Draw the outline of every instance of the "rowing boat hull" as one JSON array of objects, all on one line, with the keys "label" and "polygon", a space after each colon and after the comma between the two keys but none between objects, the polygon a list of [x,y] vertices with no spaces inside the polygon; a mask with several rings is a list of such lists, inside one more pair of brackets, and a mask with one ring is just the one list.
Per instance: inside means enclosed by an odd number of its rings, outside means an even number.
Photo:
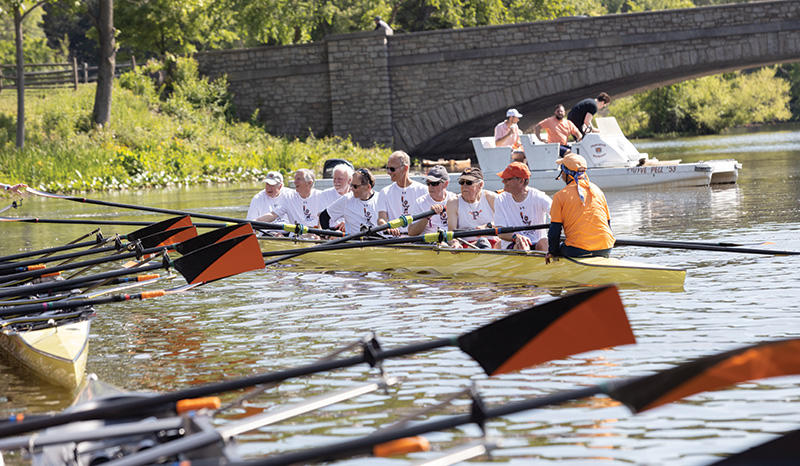
[{"label": "rowing boat hull", "polygon": [[42,378],[54,384],[70,389],[76,388],[83,379],[88,356],[88,341],[90,325],[90,319],[82,319],[77,321],[37,330],[17,331],[10,329],[0,330],[0,346],[15,359]]},{"label": "rowing boat hull", "polygon": [[[616,284],[621,287],[654,289],[682,290],[685,278],[685,270],[611,258],[595,257],[583,259],[571,259],[563,258],[546,265],[542,253],[536,252],[442,248],[420,245],[401,245],[397,246],[380,246],[308,253],[286,262],[325,269],[359,271],[383,271],[416,275],[457,278],[496,282],[523,282],[543,287]],[[277,238],[261,238],[260,243],[263,251],[273,251],[311,246],[314,242]]]}]

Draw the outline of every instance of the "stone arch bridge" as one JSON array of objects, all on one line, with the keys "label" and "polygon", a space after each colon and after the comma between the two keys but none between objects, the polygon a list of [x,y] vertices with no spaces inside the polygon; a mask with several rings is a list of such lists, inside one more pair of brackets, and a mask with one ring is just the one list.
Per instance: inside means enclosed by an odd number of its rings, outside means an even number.
[{"label": "stone arch bridge", "polygon": [[568,108],[578,100],[606,91],[616,98],[695,77],[765,65],[800,60],[800,0],[784,0],[596,17],[572,17],[543,22],[391,35],[373,31],[327,37],[323,42],[302,45],[205,52],[197,56],[203,73],[210,76],[227,75],[239,117],[260,119],[270,133],[292,136],[327,135],[351,136],[355,142],[366,145],[376,143],[421,156],[472,153],[469,137],[492,134],[493,126],[505,118],[505,109],[516,106],[524,115],[520,126],[529,129],[561,102]]}]

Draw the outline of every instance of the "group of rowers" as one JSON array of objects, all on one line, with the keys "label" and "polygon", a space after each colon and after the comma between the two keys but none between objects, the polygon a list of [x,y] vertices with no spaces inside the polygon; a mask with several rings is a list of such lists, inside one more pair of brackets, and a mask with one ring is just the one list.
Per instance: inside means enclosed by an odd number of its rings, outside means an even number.
[{"label": "group of rowers", "polygon": [[[383,225],[397,218],[434,211],[434,215],[420,219],[403,228],[389,228],[386,232],[394,236],[407,235],[413,236],[440,231],[448,231],[527,226],[539,227],[513,233],[454,239],[447,243],[452,248],[486,248],[546,251],[545,259],[549,263],[553,257],[608,256],[615,242],[610,226],[610,215],[604,194],[586,175],[586,161],[580,155],[568,152],[558,160],[560,176],[567,185],[551,198],[529,184],[531,174],[527,164],[513,161],[499,175],[505,188],[497,192],[484,189],[484,175],[478,167],[467,167],[458,176],[460,195],[448,191],[450,176],[445,167],[436,164],[426,172],[425,185],[409,178],[411,159],[404,151],[394,151],[387,160],[387,171],[392,183],[379,191],[375,191],[375,177],[368,168],[355,169],[347,163],[336,165],[332,171],[333,187],[323,190],[314,189],[315,177],[311,170],[299,169],[294,174],[294,190],[284,187],[283,175],[275,171],[269,172],[264,180],[265,188],[253,197],[247,215],[248,220],[264,222],[283,222],[340,231],[351,234]],[[562,241],[562,229],[566,239]]]}]

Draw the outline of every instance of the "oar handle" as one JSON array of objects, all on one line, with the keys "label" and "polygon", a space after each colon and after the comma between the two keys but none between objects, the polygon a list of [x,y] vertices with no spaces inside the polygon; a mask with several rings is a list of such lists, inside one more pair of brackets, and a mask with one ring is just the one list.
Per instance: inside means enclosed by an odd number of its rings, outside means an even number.
[{"label": "oar handle", "polygon": [[[101,240],[95,240],[69,244],[60,246],[37,250],[24,252],[0,257],[0,262],[13,261],[19,259],[41,255],[50,254],[71,249],[75,249],[89,247],[104,243],[114,238],[112,237],[108,237]],[[125,236],[121,234],[120,238],[125,238]]]}]

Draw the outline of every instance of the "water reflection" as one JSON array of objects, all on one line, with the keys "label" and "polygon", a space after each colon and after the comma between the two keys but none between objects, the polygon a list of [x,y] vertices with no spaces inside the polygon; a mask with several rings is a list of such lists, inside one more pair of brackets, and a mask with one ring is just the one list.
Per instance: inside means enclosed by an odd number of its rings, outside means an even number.
[{"label": "water reflection", "polygon": [[[217,282],[189,293],[136,303],[120,303],[100,307],[92,329],[89,368],[103,379],[129,389],[165,390],[308,363],[375,330],[385,347],[463,333],[517,309],[558,296],[563,290],[451,280],[396,277],[380,273],[324,272],[283,265]],[[240,445],[243,454],[257,456],[281,450],[315,445],[368,432],[403,415],[432,404],[476,381],[488,404],[541,395],[667,368],[691,358],[767,339],[799,336],[800,323],[797,258],[629,247],[616,249],[615,256],[688,269],[685,293],[669,293],[623,290],[622,295],[638,344],[578,355],[500,377],[486,378],[477,364],[454,347],[385,362],[387,372],[404,380],[388,394],[378,392],[245,435]],[[796,428],[800,393],[796,378],[786,377],[740,385],[736,389],[705,394],[634,416],[613,400],[600,396],[490,421],[487,428],[506,441],[495,457],[510,464],[550,463],[583,464],[601,459],[604,464],[704,464],[762,441],[773,434]],[[619,236],[648,239],[774,242],[770,247],[800,251],[800,165],[797,148],[800,132],[771,135],[726,136],[715,153],[698,146],[694,139],[637,146],[664,160],[678,151],[684,160],[734,156],[745,165],[738,186],[607,192],[615,231]],[[102,195],[114,201],[242,216],[258,185],[216,186]],[[221,418],[219,423],[376,377],[377,371],[365,365],[283,383]],[[0,357],[0,415],[21,411],[44,411],[64,407],[71,395],[29,378]],[[67,242],[91,229],[72,225],[1,224],[0,254]],[[77,216],[139,220],[160,218],[151,214],[50,200],[30,199],[18,214],[70,218]],[[481,434],[475,426],[429,435],[436,448],[454,446]],[[728,143],[764,148],[783,140],[778,151],[727,152]],[[464,412],[469,404],[464,398],[432,417]],[[375,459],[354,459],[344,464],[375,464]],[[406,464],[401,460],[380,460],[380,464]],[[134,230],[104,226],[104,232]],[[411,454],[411,458],[432,457],[432,453]]]}]

